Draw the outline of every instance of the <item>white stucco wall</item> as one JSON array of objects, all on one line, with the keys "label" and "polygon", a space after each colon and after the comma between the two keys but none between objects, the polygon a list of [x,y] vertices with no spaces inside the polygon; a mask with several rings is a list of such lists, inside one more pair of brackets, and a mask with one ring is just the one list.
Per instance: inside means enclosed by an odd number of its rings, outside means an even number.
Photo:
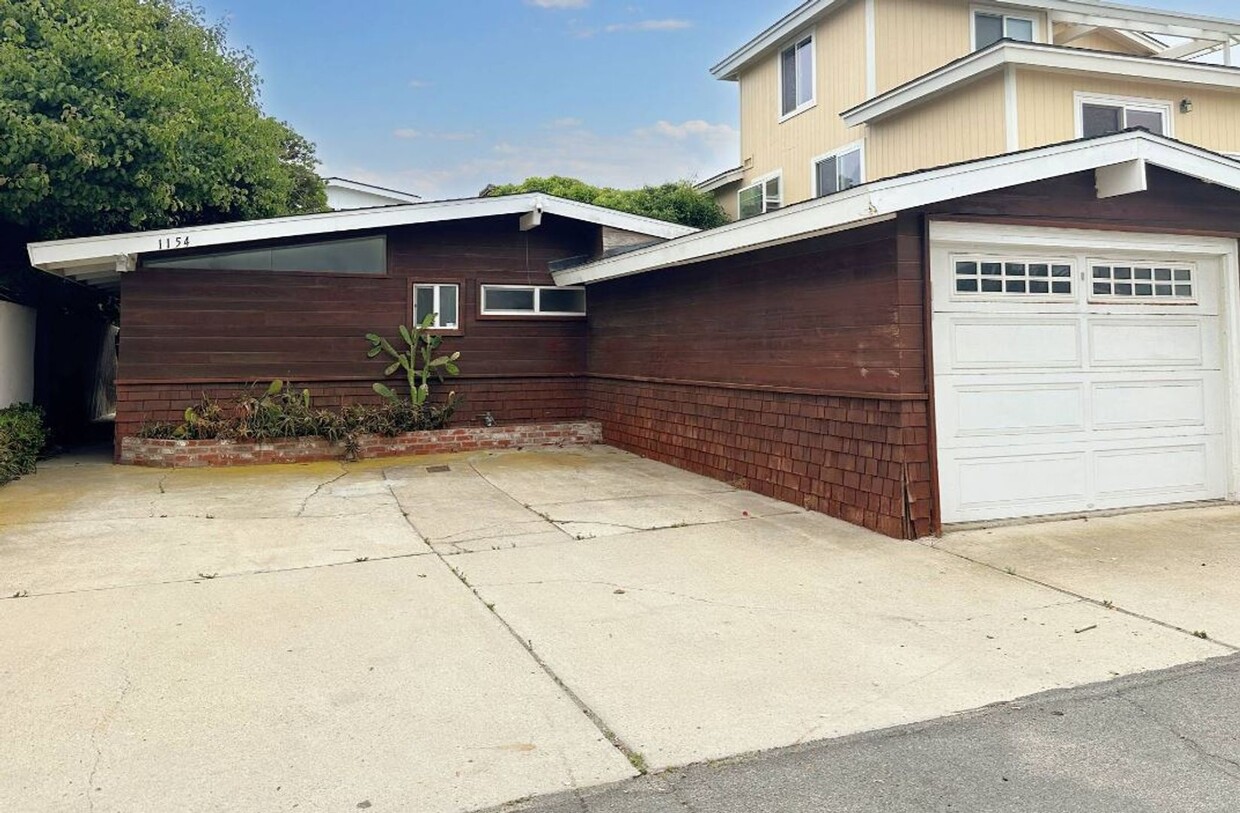
[{"label": "white stucco wall", "polygon": [[29,402],[33,399],[36,310],[0,300],[0,408],[21,402]]}]

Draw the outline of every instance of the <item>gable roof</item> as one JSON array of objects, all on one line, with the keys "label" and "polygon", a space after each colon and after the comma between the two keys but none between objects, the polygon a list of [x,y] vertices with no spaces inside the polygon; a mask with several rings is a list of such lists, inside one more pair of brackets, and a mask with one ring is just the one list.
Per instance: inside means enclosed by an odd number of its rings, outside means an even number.
[{"label": "gable roof", "polygon": [[848,127],[870,122],[1009,66],[1048,70],[1062,70],[1240,91],[1240,68],[1221,65],[1083,49],[1066,46],[1001,40],[988,47],[972,53],[869,99],[839,114]]},{"label": "gable roof", "polygon": [[436,201],[246,221],[31,243],[26,247],[33,267],[97,285],[113,285],[123,271],[133,269],[139,256],[186,248],[202,249],[273,239],[337,234],[363,230],[499,216],[523,216],[522,228],[533,228],[544,213],[587,222],[661,239],[675,238],[695,232],[694,228],[538,193],[509,196]]},{"label": "gable roof", "polygon": [[[1194,39],[1205,33],[1240,35],[1240,22],[1220,18],[1088,0],[1015,0],[1005,5],[1056,12],[1056,21],[1079,21],[1088,17],[1091,24],[1122,31],[1127,25],[1140,24],[1147,34],[1155,33]],[[722,80],[736,80],[743,69],[754,61],[765,56],[788,39],[830,12],[853,0],[807,0],[799,6],[722,60],[711,69],[712,76]]]},{"label": "gable roof", "polygon": [[414,203],[422,200],[421,196],[415,194],[335,176],[323,178],[330,198],[332,190],[336,189],[359,193],[381,199],[389,204],[406,203]]},{"label": "gable roof", "polygon": [[1098,170],[1100,184],[1117,183],[1118,194],[1129,190],[1132,175],[1143,181],[1148,163],[1240,192],[1240,161],[1144,131],[1128,131],[1112,135],[1070,142],[906,174],[858,186],[846,191],[624,254],[553,273],[558,285],[589,284],[715,258],[855,228],[892,219],[898,212],[944,201],[1089,170]]}]

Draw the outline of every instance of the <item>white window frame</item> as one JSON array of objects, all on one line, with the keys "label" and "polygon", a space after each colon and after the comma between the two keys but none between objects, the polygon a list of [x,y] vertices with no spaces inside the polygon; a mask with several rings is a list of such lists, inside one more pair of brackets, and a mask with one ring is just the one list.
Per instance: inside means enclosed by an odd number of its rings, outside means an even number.
[{"label": "white window frame", "polygon": [[1174,139],[1174,102],[1167,100],[1099,94],[1078,91],[1074,95],[1075,134],[1077,138],[1083,138],[1083,105],[1090,104],[1123,108],[1125,112],[1125,125],[1122,129],[1127,129],[1126,115],[1128,108],[1149,112],[1158,112],[1163,115],[1164,125],[1164,136]]},{"label": "white window frame", "polygon": [[823,196],[817,186],[818,178],[817,168],[819,163],[831,158],[837,158],[837,176],[838,174],[838,158],[851,152],[855,151],[859,153],[859,158],[861,173],[858,185],[865,184],[867,175],[866,170],[865,140],[859,140],[812,158],[810,164],[810,187],[815,198]]},{"label": "white window frame", "polygon": [[1014,13],[1012,9],[993,6],[975,5],[970,7],[970,53],[979,50],[977,46],[977,29],[976,22],[979,14],[990,16],[1002,17],[1005,38],[1007,33],[1007,19],[1017,19],[1031,22],[1033,27],[1033,43],[1044,43],[1041,15],[1033,12],[1025,13]]},{"label": "white window frame", "polygon": [[[743,186],[737,192],[737,211],[738,219],[748,219],[741,214],[741,193],[758,186],[763,186],[762,211],[748,217],[757,217],[779,209],[783,207],[784,185],[782,178],[782,169],[766,174]],[[773,179],[779,179],[779,199],[774,207],[770,207],[764,186]]]},{"label": "white window frame", "polygon": [[[417,295],[418,289],[427,288],[433,289],[433,310],[435,318],[431,329],[446,330],[460,330],[461,306],[460,284],[454,283],[414,282],[413,287],[413,319],[415,323],[422,324],[417,311]],[[444,324],[441,320],[442,313],[441,306],[441,289],[450,287],[456,290],[457,316],[456,321],[451,324]]]},{"label": "white window frame", "polygon": [[[776,102],[779,123],[786,121],[816,106],[817,94],[817,69],[816,32],[813,28],[807,32],[803,32],[790,39],[785,46],[778,49],[775,56],[776,61],[777,83],[778,90]],[[784,112],[783,108],[784,86],[783,63],[783,54],[791,48],[795,49],[807,41],[811,56],[810,87],[810,97],[808,101],[800,104],[790,111]]]},{"label": "white window frame", "polygon": [[[550,316],[563,317],[584,317],[587,311],[555,311],[543,310],[541,306],[542,294],[543,290],[572,291],[585,291],[585,286],[526,285],[481,283],[479,289],[479,309],[482,316],[546,317]],[[534,310],[528,310],[486,309],[486,293],[488,289],[505,290],[534,290]]]},{"label": "white window frame", "polygon": [[[950,296],[952,301],[967,302],[987,301],[992,302],[1022,303],[1037,302],[1071,304],[1079,301],[1079,288],[1082,283],[1078,260],[1069,256],[1058,256],[1026,253],[1015,250],[1011,252],[971,252],[951,253],[948,259],[950,270]],[[989,292],[979,290],[975,292],[958,291],[956,283],[958,278],[956,268],[958,262],[990,263],[1021,263],[1027,266],[1037,264],[1067,266],[1071,269],[1068,277],[1046,277],[1048,284],[1057,281],[1069,281],[1071,290],[1067,293],[1018,293],[1005,291]],[[1010,279],[1005,275],[991,278],[1003,281]],[[1027,275],[1023,279],[1027,282],[1032,278]]]},{"label": "white window frame", "polygon": [[[1141,258],[1137,260],[1090,256],[1084,271],[1085,294],[1089,303],[1098,304],[1142,306],[1195,306],[1200,304],[1200,274],[1198,264],[1191,261]],[[1169,268],[1175,270],[1186,269],[1190,271],[1191,297],[1152,294],[1148,296],[1094,293],[1094,266],[1119,267],[1132,269],[1141,268]],[[1135,276],[1131,279],[1122,281],[1134,284],[1148,282],[1144,280],[1136,280]],[[1152,285],[1169,283],[1151,279],[1148,283]],[[1115,283],[1114,277],[1103,281]],[[1170,284],[1175,286],[1174,274]]]}]

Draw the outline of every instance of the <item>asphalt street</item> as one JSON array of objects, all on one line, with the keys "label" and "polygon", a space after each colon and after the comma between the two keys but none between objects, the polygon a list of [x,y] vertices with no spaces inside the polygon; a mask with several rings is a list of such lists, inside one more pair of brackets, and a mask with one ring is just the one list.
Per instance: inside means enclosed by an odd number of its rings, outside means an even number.
[{"label": "asphalt street", "polygon": [[492,810],[513,813],[882,813],[957,811],[1064,813],[1191,813],[1240,811],[1240,657],[1236,655],[1078,688],[1049,692],[939,720],[677,769],[604,786],[506,805]]}]

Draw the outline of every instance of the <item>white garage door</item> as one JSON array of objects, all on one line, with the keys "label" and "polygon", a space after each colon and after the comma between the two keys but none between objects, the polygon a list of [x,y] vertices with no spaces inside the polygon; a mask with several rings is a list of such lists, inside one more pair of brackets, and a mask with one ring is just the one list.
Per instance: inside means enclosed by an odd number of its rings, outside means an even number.
[{"label": "white garage door", "polygon": [[1224,257],[1201,252],[1176,253],[1176,238],[1026,229],[935,223],[932,232],[932,286],[936,423],[943,522],[952,523],[1225,498],[1228,484],[1227,403],[1222,316]]}]

